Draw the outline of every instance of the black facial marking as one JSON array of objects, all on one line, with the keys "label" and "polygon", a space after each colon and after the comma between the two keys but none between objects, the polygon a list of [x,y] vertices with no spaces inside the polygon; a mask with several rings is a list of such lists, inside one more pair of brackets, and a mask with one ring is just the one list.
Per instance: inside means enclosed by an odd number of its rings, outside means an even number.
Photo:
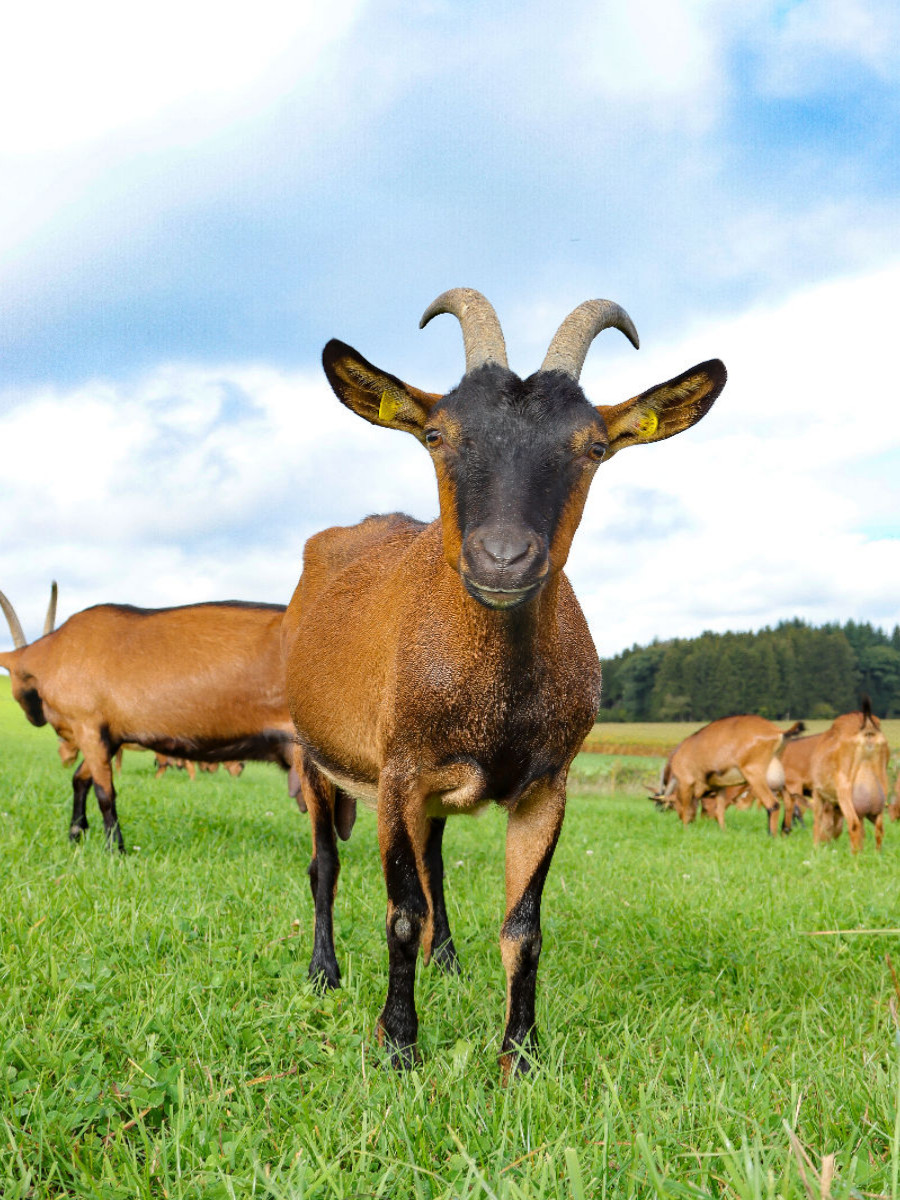
[{"label": "black facial marking", "polygon": [[35,726],[41,727],[47,724],[46,718],[44,714],[42,700],[36,688],[32,686],[20,692],[17,698],[29,722]]},{"label": "black facial marking", "polygon": [[506,607],[528,600],[528,590],[539,586],[547,572],[549,551],[568,499],[594,461],[588,453],[592,443],[606,441],[602,420],[575,381],[560,372],[538,372],[524,380],[493,363],[468,374],[432,411],[433,423],[448,430],[444,446],[438,449],[455,498],[457,523],[463,538],[463,574],[471,593],[485,604]]}]

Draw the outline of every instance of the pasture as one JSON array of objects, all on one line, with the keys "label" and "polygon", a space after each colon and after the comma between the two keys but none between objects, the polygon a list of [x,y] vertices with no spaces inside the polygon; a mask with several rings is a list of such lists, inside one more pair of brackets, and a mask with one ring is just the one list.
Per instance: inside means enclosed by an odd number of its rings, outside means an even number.
[{"label": "pasture", "polygon": [[173,774],[154,782],[151,755],[126,754],[119,809],[129,855],[106,854],[94,800],[90,801],[91,836],[79,849],[67,842],[71,784],[57,761],[53,731],[28,727],[0,679],[0,1112],[0,1193],[5,1199],[95,1197],[103,1200],[350,1197],[494,1198],[678,1197],[791,1198],[900,1195],[900,1056],[887,952],[900,969],[900,826],[888,825],[883,853],[851,859],[847,838],[813,853],[809,828],[783,840],[766,839],[761,814],[729,811],[727,833],[701,820],[686,830],[645,800],[639,772],[658,770],[658,757],[631,764],[589,755],[579,763],[565,826],[545,891],[538,1013],[543,1053],[533,1076],[503,1090],[496,1070],[506,985],[496,941],[503,908],[501,815],[449,822],[445,844],[450,919],[466,973],[460,980],[419,972],[422,1066],[404,1077],[386,1069],[372,1035],[387,981],[383,886],[372,815],[362,811],[351,841],[343,846],[335,935],[346,986],[323,999],[306,982],[313,914],[306,874],[310,837],[278,770],[250,765],[241,779]]}]

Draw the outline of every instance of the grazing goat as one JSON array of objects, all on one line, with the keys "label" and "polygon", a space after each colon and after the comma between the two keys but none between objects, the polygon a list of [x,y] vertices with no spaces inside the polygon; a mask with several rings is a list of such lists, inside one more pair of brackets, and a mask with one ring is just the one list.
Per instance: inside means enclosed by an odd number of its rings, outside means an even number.
[{"label": "grazing goat", "polygon": [[410,1066],[416,1059],[415,963],[419,949],[449,971],[459,970],[443,897],[442,836],[448,815],[475,812],[494,801],[507,811],[506,910],[499,941],[508,984],[501,1070],[524,1069],[535,1044],[535,985],[541,946],[540,899],[563,819],[567,770],[597,716],[601,670],[585,619],[563,570],[597,464],[627,446],[668,438],[700,420],[725,385],[726,372],[719,360],[708,361],[619,405],[593,407],[577,383],[590,342],[603,328],[617,327],[637,346],[637,335],[627,313],[609,301],[586,301],[563,322],[539,371],[523,380],[509,370],[501,328],[493,308],[479,292],[458,288],[439,296],[422,317],[423,326],[438,313],[452,313],[462,326],[467,368],[460,384],[444,396],[422,392],[372,365],[346,344],[331,340],[323,352],[324,371],[339,400],[370,423],[412,433],[431,454],[437,476],[440,518],[428,525],[396,513],[325,531],[307,541],[301,578],[283,623],[289,701],[299,740],[297,764],[312,825],[311,883],[316,915],[310,975],[329,988],[340,983],[331,922],[339,868],[335,831],[348,796],[358,796],[377,808],[378,835],[387,891],[388,992],[377,1030],[396,1067]]},{"label": "grazing goat", "polygon": [[[736,789],[719,801],[716,814],[723,828],[725,802],[736,802],[745,786],[767,811],[769,833],[775,835],[780,801],[777,793],[784,791],[785,775],[780,759],[787,739],[797,736],[805,727],[800,721],[784,732],[767,719],[754,715],[738,715],[719,719],[708,724],[687,738],[673,751],[668,764],[669,778],[658,799],[664,801],[668,794],[674,794],[674,805],[683,823],[687,824],[695,819],[698,803],[708,793]],[[785,803],[782,830],[790,833],[793,817],[793,803]]]},{"label": "grazing goat", "polygon": [[840,715],[821,736],[811,760],[812,798],[814,817],[814,841],[816,845],[839,837],[846,819],[852,852],[857,854],[864,841],[864,819],[871,821],[875,828],[876,848],[881,849],[884,824],[883,814],[888,790],[887,768],[890,750],[877,718],[873,715],[868,697],[863,697],[861,711]]},{"label": "grazing goat", "polygon": [[76,613],[57,629],[28,644],[11,604],[0,592],[0,604],[6,616],[16,649],[0,655],[0,666],[10,672],[13,695],[33,725],[51,724],[67,748],[75,746],[84,757],[73,777],[73,810],[69,838],[77,841],[87,828],[86,797],[93,784],[109,844],[124,848],[117,815],[111,760],[126,742],[166,755],[204,761],[247,759],[276,762],[289,771],[293,766],[294,732],[285,697],[280,638],[284,606],[227,601],[164,609],[143,609],[107,603]]}]

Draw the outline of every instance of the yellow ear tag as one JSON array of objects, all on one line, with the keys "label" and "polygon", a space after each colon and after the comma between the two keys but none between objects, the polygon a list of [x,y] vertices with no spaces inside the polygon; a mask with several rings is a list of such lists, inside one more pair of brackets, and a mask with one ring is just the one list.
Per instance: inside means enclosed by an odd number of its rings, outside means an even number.
[{"label": "yellow ear tag", "polygon": [[641,419],[638,424],[637,431],[639,436],[645,438],[649,438],[653,436],[657,430],[659,424],[657,414],[650,409]]},{"label": "yellow ear tag", "polygon": [[383,391],[381,396],[378,417],[379,421],[390,422],[401,408],[401,402],[394,396],[390,395],[387,391]]}]

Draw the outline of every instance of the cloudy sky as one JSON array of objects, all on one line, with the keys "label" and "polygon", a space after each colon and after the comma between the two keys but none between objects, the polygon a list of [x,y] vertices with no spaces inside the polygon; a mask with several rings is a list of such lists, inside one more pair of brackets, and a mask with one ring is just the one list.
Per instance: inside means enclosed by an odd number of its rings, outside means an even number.
[{"label": "cloudy sky", "polygon": [[512,367],[525,375],[537,367],[559,321],[584,298],[611,297],[628,309],[642,336],[637,354],[615,330],[595,342],[581,381],[595,402],[618,402],[711,356],[725,359],[730,383],[703,424],[673,441],[627,450],[599,470],[569,567],[602,655],[651,638],[757,627],[783,619],[900,621],[900,400],[895,363],[900,291],[900,15],[895,0],[639,0],[623,3],[400,0],[119,2],[36,0],[8,8],[0,54],[0,581],[31,637],[39,632],[51,577],[60,580],[61,616],[103,599],[150,605],[233,597],[287,602],[297,578],[304,539],[318,528],[401,507],[423,518],[436,515],[436,491],[427,455],[411,437],[369,427],[337,404],[320,371],[321,345],[336,335],[382,366],[433,392],[456,383],[464,365],[458,324],[447,316],[418,332],[419,314],[447,286],[475,286],[493,301],[505,328]]}]

